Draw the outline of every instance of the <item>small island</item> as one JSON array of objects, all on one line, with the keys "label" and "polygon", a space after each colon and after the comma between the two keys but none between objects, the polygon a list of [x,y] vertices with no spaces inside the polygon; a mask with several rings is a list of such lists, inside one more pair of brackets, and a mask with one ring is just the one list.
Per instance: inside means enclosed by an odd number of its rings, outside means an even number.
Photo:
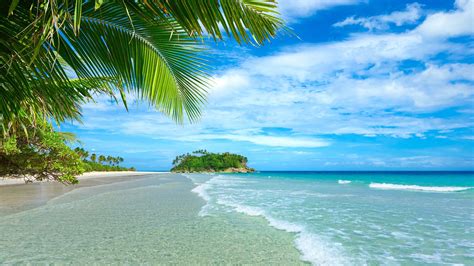
[{"label": "small island", "polygon": [[205,150],[198,150],[189,154],[189,153],[177,156],[173,162],[173,166],[171,172],[185,173],[198,172],[214,172],[237,173],[248,173],[253,172],[256,170],[247,166],[248,161],[246,157],[241,155],[226,152],[224,153],[211,153]]}]

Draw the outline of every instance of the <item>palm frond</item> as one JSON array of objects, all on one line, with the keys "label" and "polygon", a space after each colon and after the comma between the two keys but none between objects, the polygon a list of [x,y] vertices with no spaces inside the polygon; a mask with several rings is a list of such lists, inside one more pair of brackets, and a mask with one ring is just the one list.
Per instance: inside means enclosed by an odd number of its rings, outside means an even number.
[{"label": "palm frond", "polygon": [[181,123],[186,115],[193,122],[200,116],[201,108],[205,100],[205,91],[209,85],[207,61],[202,55],[203,45],[196,37],[211,36],[215,39],[222,39],[225,34],[235,38],[237,42],[260,45],[274,37],[284,22],[278,17],[275,0],[208,0],[204,1],[178,0],[173,1],[163,0],[141,1],[129,0],[59,0],[54,2],[47,0],[0,1],[0,23],[0,115],[6,120],[30,112],[48,116],[60,121],[80,116],[80,103],[89,100],[95,90],[114,95],[118,91],[126,107],[125,91],[134,91],[164,113]]},{"label": "palm frond", "polygon": [[258,45],[262,45],[265,41],[269,41],[276,36],[279,29],[283,29],[290,32],[284,25],[284,21],[279,16],[277,9],[277,2],[274,0],[211,0],[203,1],[183,0],[167,1],[169,0],[139,1],[128,0],[122,2],[137,13],[154,20],[158,19],[165,19],[172,16],[186,32],[191,36],[201,36],[209,35],[215,39],[222,39],[225,34],[233,38],[239,43],[252,43]]},{"label": "palm frond", "polygon": [[161,111],[179,122],[183,121],[184,114],[193,121],[200,117],[201,106],[205,101],[205,91],[209,82],[206,72],[207,68],[205,59],[201,55],[203,48],[201,43],[189,37],[171,17],[165,22],[156,22],[152,23],[131,12],[127,18],[122,15],[126,12],[120,5],[103,4],[97,13],[92,6],[86,6],[82,15],[81,33],[76,37],[70,27],[63,28],[60,32],[60,36],[58,53],[76,73],[79,78],[91,78],[105,76],[117,78],[116,83],[127,91],[134,91]]}]

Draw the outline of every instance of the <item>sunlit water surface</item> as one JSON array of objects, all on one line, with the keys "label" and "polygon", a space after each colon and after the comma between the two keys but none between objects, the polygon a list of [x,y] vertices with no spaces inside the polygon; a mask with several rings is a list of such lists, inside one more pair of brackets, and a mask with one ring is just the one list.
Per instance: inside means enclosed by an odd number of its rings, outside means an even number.
[{"label": "sunlit water surface", "polygon": [[300,252],[303,260],[316,264],[345,265],[381,263],[392,264],[437,264],[454,263],[470,265],[474,262],[474,173],[419,172],[383,173],[384,172],[360,173],[355,172],[325,173],[265,172],[251,175],[188,175],[198,186],[193,190],[206,200],[208,204],[199,212],[203,216],[219,216],[229,211],[264,217],[270,226],[294,234],[294,244]]}]

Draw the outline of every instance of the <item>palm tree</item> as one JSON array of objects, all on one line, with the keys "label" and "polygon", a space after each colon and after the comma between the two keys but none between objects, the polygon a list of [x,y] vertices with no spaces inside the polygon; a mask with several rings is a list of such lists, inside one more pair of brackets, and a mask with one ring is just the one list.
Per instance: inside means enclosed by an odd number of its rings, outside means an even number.
[{"label": "palm tree", "polygon": [[107,156],[106,158],[106,162],[110,165],[112,165],[113,161],[113,157],[111,156]]},{"label": "palm tree", "polygon": [[165,114],[181,123],[186,116],[191,122],[199,118],[209,80],[207,61],[203,54],[204,45],[202,39],[206,37],[221,41],[225,35],[232,37],[239,43],[248,43],[260,45],[274,37],[283,24],[277,13],[275,0],[212,0],[202,1],[180,0],[155,0],[149,1],[117,0],[5,0],[0,2],[0,90],[0,116],[5,126],[24,118],[33,123],[36,118],[50,117],[60,122],[66,119],[80,119],[80,104],[92,99],[96,93],[107,93],[116,99],[117,94],[127,108],[125,92],[134,92]]},{"label": "palm tree", "polygon": [[89,152],[84,149],[85,148],[76,147],[74,150],[79,156],[83,161],[87,159],[89,155]]},{"label": "palm tree", "polygon": [[97,157],[98,156],[94,153],[92,154],[91,154],[90,158],[92,162],[94,162],[95,164]]},{"label": "palm tree", "polygon": [[98,158],[98,162],[101,164],[106,161],[106,157],[104,155],[100,155]]},{"label": "palm tree", "polygon": [[122,158],[118,156],[116,157],[114,157],[114,165],[118,166],[119,165],[121,161],[120,161]]}]

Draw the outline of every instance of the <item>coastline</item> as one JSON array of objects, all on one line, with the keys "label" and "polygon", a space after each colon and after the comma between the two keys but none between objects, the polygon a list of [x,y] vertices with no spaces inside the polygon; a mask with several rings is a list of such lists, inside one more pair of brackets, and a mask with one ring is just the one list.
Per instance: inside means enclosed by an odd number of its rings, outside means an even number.
[{"label": "coastline", "polygon": [[[78,181],[96,178],[105,178],[125,176],[138,176],[150,174],[168,173],[170,172],[148,172],[126,171],[110,171],[108,172],[95,171],[91,172],[87,172],[77,176]],[[6,178],[0,176],[0,186],[22,185],[34,183],[58,183],[55,181],[48,180],[38,181],[33,181],[29,182],[24,178]]]},{"label": "coastline", "polygon": [[0,178],[0,216],[3,214],[9,214],[35,208],[44,205],[50,200],[76,189],[82,188],[135,180],[156,174],[166,174],[166,172],[142,172],[120,171],[114,172],[91,172],[85,173],[77,177],[80,182],[74,185],[65,185],[59,182],[46,180],[26,183],[23,178],[7,179]]},{"label": "coastline", "polygon": [[[200,209],[207,203],[191,190],[197,186],[188,178],[180,174],[154,172],[133,176],[105,173],[106,178],[95,178],[104,174],[90,174],[82,177],[81,185],[67,186],[52,182],[0,187],[0,206],[6,204],[4,191],[11,191],[10,195],[29,207],[22,210],[17,209],[6,213],[0,209],[0,230],[10,237],[0,240],[0,244],[10,247],[6,250],[0,250],[0,263],[52,263],[103,264],[119,261],[128,264],[143,264],[160,262],[166,264],[227,264],[232,262],[242,264],[266,263],[272,264],[308,265],[300,259],[300,254],[292,244],[293,235],[268,226],[267,222],[260,217],[253,217],[238,213],[225,213],[221,216],[199,216]],[[33,206],[24,200],[29,199],[41,204]],[[30,193],[31,188],[36,194]]]}]

